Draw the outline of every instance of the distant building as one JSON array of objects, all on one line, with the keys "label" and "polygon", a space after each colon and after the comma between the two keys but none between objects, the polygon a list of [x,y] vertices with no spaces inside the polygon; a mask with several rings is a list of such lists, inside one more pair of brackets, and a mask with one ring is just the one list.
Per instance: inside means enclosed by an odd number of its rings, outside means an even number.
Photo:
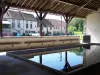
[{"label": "distant building", "polygon": [[23,29],[24,27],[24,33],[37,33],[38,32],[37,29],[37,21],[35,17],[31,14],[22,13],[23,18],[24,20],[24,24]]},{"label": "distant building", "polygon": [[[14,11],[8,10],[7,13],[6,12],[3,18],[3,21],[9,22],[9,25],[3,25],[3,34],[7,34],[8,36],[11,35],[15,36],[19,34],[19,35],[25,33],[25,34],[34,33],[39,33],[40,31],[40,24],[39,19],[35,18],[34,15],[26,13],[25,13],[18,11]],[[43,30],[42,30],[44,35],[50,35],[48,36],[52,35],[50,36],[55,35],[61,35],[65,34],[66,30],[66,23],[63,21],[52,19],[45,19],[43,20],[42,21],[43,26]]]},{"label": "distant building", "polygon": [[51,23],[53,26],[54,27],[50,27],[49,31],[53,34],[51,35],[65,35],[66,31],[66,23],[64,21],[52,19],[48,19]]},{"label": "distant building", "polygon": [[[66,23],[63,21],[52,19],[45,19],[42,21],[43,25],[43,30],[44,34],[53,35],[65,35],[66,31]],[[39,30],[39,22],[38,23],[38,32]],[[38,21],[40,20],[36,20]]]},{"label": "distant building", "polygon": [[35,18],[32,14],[22,13],[24,12],[12,11],[8,10],[7,13],[6,12],[3,18],[4,21],[8,21],[12,24],[9,26],[8,30],[9,28],[10,30],[10,32],[6,32],[5,30],[7,30],[7,27],[6,29],[4,28],[3,27],[3,32],[8,34],[9,35],[14,35],[26,33],[35,32],[33,33],[37,32],[37,22]]},{"label": "distant building", "polygon": [[[53,27],[52,23],[47,19],[43,19],[42,22],[43,26],[43,30],[42,31],[44,35],[53,35],[50,30],[51,27]],[[37,19],[37,23],[39,24],[37,24],[38,28],[38,32],[40,32],[40,26],[39,19]]]}]

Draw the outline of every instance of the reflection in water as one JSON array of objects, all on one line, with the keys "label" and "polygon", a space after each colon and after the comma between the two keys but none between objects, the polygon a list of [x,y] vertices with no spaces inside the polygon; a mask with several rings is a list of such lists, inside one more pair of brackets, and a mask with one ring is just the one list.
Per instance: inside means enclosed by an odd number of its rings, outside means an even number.
[{"label": "reflection in water", "polygon": [[40,64],[42,64],[42,55],[39,55],[40,60]]},{"label": "reflection in water", "polygon": [[[66,52],[62,52],[58,53],[60,52],[56,53],[46,54],[42,55],[34,56],[34,58],[33,58],[28,59],[36,62],[37,62],[41,64],[43,64],[47,66],[51,67],[55,69],[67,71],[72,70],[75,68],[79,67],[80,64],[83,64],[83,49],[81,48],[76,48],[75,49],[71,49],[71,50]],[[77,67],[74,67],[75,66]]]},{"label": "reflection in water", "polygon": [[62,52],[58,53],[60,54],[60,61],[62,61]]},{"label": "reflection in water", "polygon": [[78,56],[83,56],[83,48],[81,47],[79,48],[75,48],[74,50],[70,50],[70,52],[72,52],[76,54]]}]

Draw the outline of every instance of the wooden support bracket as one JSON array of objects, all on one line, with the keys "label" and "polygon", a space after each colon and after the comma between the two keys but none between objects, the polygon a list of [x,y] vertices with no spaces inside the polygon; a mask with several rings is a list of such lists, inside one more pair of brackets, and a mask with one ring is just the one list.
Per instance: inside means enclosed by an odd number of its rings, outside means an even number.
[{"label": "wooden support bracket", "polygon": [[40,24],[40,36],[42,37],[43,36],[42,29],[42,20],[45,19],[46,16],[48,12],[45,12],[43,15],[43,12],[39,12],[35,11],[35,12],[37,16],[40,21],[39,20]]}]

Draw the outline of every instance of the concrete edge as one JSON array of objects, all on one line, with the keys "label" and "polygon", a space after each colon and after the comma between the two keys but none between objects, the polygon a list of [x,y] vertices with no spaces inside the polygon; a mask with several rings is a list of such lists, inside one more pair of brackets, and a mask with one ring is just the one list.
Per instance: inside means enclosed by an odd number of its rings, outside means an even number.
[{"label": "concrete edge", "polygon": [[11,53],[8,52],[7,55],[20,60],[24,61],[33,65],[33,64],[37,66],[43,68],[41,69],[45,69],[49,71],[58,75],[66,75],[66,73],[52,68],[44,65],[42,64],[37,63],[33,61],[31,61],[25,58],[21,57],[17,55],[15,55]]}]

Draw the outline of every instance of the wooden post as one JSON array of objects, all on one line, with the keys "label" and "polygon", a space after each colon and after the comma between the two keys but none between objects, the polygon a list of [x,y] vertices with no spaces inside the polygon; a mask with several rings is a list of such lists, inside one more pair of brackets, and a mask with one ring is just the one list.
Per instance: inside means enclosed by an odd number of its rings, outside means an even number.
[{"label": "wooden post", "polygon": [[65,34],[68,35],[68,26],[71,21],[73,18],[73,16],[68,16],[67,14],[63,16],[65,20],[66,24],[66,30]]},{"label": "wooden post", "polygon": [[1,6],[0,8],[0,36],[3,37],[2,32],[2,17],[3,19],[2,15],[3,17],[2,11],[3,13],[2,8]]},{"label": "wooden post", "polygon": [[68,21],[66,21],[66,35],[68,35]]},{"label": "wooden post", "polygon": [[47,28],[47,37],[49,35],[48,26]]},{"label": "wooden post", "polygon": [[46,17],[47,13],[47,12],[43,14],[44,13],[40,12],[35,11],[36,14],[38,18],[40,23],[39,22],[40,26],[40,35],[42,38],[43,35],[43,31],[42,33],[43,28],[43,24],[42,23],[43,19]]},{"label": "wooden post", "polygon": [[42,64],[42,55],[39,55],[40,59],[40,64]]},{"label": "wooden post", "polygon": [[40,34],[41,38],[43,35],[42,28],[43,30],[41,22],[40,24]]},{"label": "wooden post", "polygon": [[72,69],[68,61],[67,54],[67,52],[65,52],[65,63],[64,70],[67,70],[65,71],[70,70]]},{"label": "wooden post", "polygon": [[86,51],[87,50],[83,49],[83,65],[87,65],[86,62],[87,62],[86,59]]},{"label": "wooden post", "polygon": [[43,35],[42,28],[43,30],[42,21],[43,18],[42,17],[42,12],[40,12],[40,34],[41,38]]},{"label": "wooden post", "polygon": [[67,50],[65,53],[65,63],[67,63]]},{"label": "wooden post", "polygon": [[66,24],[66,29],[65,34],[68,35],[68,16],[66,15],[62,16],[64,17]]},{"label": "wooden post", "polygon": [[0,5],[0,37],[3,37],[2,26],[3,15],[6,13],[10,6],[5,3],[6,0],[1,0]]}]

